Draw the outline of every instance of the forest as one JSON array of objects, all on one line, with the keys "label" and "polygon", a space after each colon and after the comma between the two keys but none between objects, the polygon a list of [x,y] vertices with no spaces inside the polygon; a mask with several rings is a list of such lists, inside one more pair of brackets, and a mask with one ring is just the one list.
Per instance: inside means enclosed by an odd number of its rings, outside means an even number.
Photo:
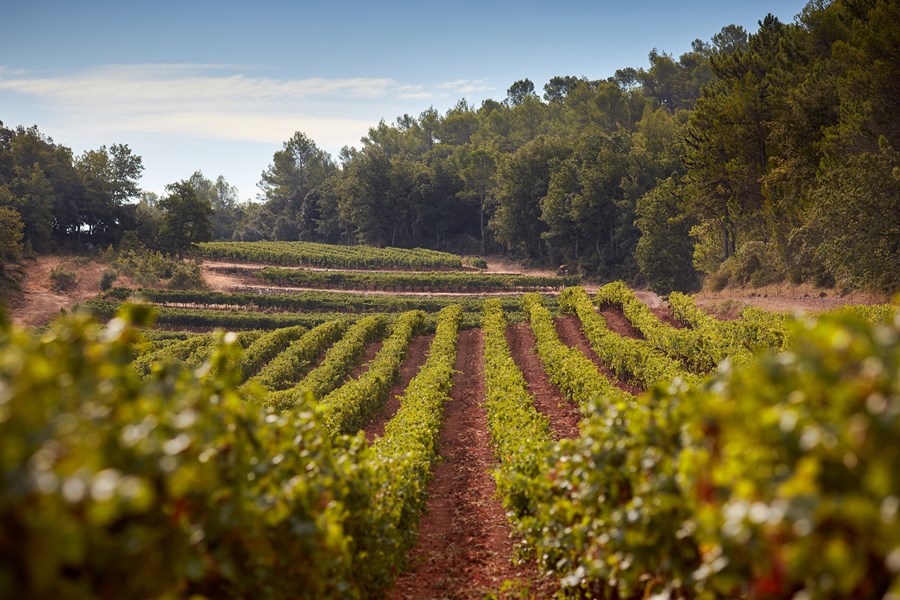
[{"label": "forest", "polygon": [[33,127],[0,127],[0,250],[5,261],[26,253],[127,243],[182,255],[198,240],[301,241],[433,249],[468,254],[499,254],[601,280],[622,279],[661,292],[782,282],[892,292],[900,288],[900,18],[900,2],[884,0],[812,0],[791,24],[766,15],[755,33],[731,25],[677,57],[652,49],[647,68],[623,67],[605,81],[576,76],[553,76],[540,93],[528,78],[510,84],[505,98],[484,100],[478,107],[463,99],[443,114],[434,109],[379,122],[360,142],[332,157],[301,131],[290,136],[261,175],[258,202],[243,202],[223,175],[213,181],[199,172],[168,186],[163,196],[139,189],[143,161],[127,144],[115,144],[78,155]]}]

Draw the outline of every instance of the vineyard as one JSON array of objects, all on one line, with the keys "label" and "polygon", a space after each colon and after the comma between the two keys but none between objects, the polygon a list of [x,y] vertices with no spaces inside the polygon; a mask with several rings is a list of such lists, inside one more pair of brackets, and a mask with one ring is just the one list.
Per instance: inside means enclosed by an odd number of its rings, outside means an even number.
[{"label": "vineyard", "polygon": [[[531,597],[638,598],[898,598],[900,590],[900,322],[896,306],[853,306],[814,316],[776,314],[748,307],[736,320],[721,321],[702,311],[688,295],[672,293],[662,307],[650,307],[619,281],[590,294],[572,278],[541,278],[462,271],[485,266],[476,260],[427,251],[259,242],[201,244],[197,252],[210,259],[252,263],[255,276],[280,286],[277,292],[114,288],[43,330],[0,327],[0,524],[0,598],[206,597],[211,598]],[[309,287],[377,289],[475,292],[460,297],[302,290]]]},{"label": "vineyard", "polygon": [[388,269],[411,270],[438,269],[458,270],[467,267],[478,269],[486,267],[484,261],[427,249],[376,248],[365,246],[340,246],[308,242],[205,242],[197,245],[195,254],[203,258],[230,261],[313,267],[332,269]]}]

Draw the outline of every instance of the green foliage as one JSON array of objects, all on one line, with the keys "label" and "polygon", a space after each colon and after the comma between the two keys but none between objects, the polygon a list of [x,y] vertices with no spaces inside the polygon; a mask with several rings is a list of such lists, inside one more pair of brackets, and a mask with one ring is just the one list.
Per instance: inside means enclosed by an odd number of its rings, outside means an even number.
[{"label": "green foliage", "polygon": [[[491,438],[499,464],[494,472],[499,494],[514,526],[533,545],[540,534],[540,524],[536,524],[533,518],[541,485],[533,482],[548,471],[548,455],[553,442],[547,418],[537,411],[523,375],[514,362],[505,336],[506,322],[500,302],[493,299],[485,302],[482,329],[484,338],[485,401]],[[543,555],[536,551],[538,558]]]},{"label": "green foliage", "polygon": [[242,382],[257,374],[260,369],[284,351],[288,345],[302,336],[307,330],[301,326],[280,328],[263,334],[247,347],[241,359]]},{"label": "green foliage", "polygon": [[[352,320],[352,316],[346,313],[328,312],[270,314],[263,312],[248,312],[228,310],[200,309],[189,309],[162,307],[157,309],[157,324],[164,327],[190,329],[200,329],[227,328],[233,330],[262,329],[274,329],[294,326],[313,327],[334,320]],[[98,319],[105,320],[113,317],[118,310],[120,303],[106,300],[91,300],[79,305],[89,311]]]},{"label": "green foliage", "polygon": [[204,289],[206,285],[202,278],[199,262],[195,261],[186,262],[173,256],[156,251],[150,251],[138,244],[137,248],[120,249],[112,264],[114,268],[131,278],[140,285],[151,287],[157,286],[162,283],[173,289]]},{"label": "green foliage", "polygon": [[341,269],[460,269],[466,266],[487,267],[482,259],[468,259],[447,253],[423,249],[378,248],[369,246],[343,246],[305,242],[210,242],[198,244],[195,252],[202,257],[217,260],[252,262],[291,266],[304,266]]},{"label": "green foliage", "polygon": [[172,362],[143,382],[130,367],[129,345],[138,338],[118,319],[102,330],[82,317],[68,317],[42,335],[4,328],[0,336],[0,376],[5,392],[0,417],[4,451],[0,455],[0,518],[8,535],[0,537],[0,584],[4,597],[41,598],[177,597],[199,594],[207,597],[314,598],[356,595],[352,538],[345,534],[346,514],[365,514],[372,475],[364,449],[356,442],[335,451],[309,411],[274,415],[242,401],[235,389],[238,354],[232,337],[221,338],[211,362],[221,367],[217,378],[202,378]]},{"label": "green foliage", "polygon": [[[600,288],[595,296],[594,300],[600,307],[613,306],[618,307],[636,330],[640,332],[651,346],[680,362],[684,368],[694,373],[701,374],[711,371],[722,361],[729,357],[743,359],[748,358],[744,355],[738,356],[741,346],[734,339],[720,334],[723,327],[677,329],[662,322],[645,304],[638,300],[633,291],[621,282],[613,282]],[[683,295],[678,297],[684,302]]]},{"label": "green foliage", "polygon": [[678,477],[678,460],[684,444],[680,429],[684,416],[676,398],[688,389],[683,381],[659,387],[672,390],[673,401],[664,402],[656,399],[657,392],[636,399],[625,397],[598,397],[591,416],[582,422],[582,437],[560,442],[550,456],[540,502],[536,503],[534,530],[540,533],[536,546],[551,561],[549,566],[560,576],[564,592],[575,597],[637,597],[659,593],[678,598],[693,598],[694,571],[700,566],[700,548],[693,534],[693,516],[685,500]]},{"label": "green foliage", "polygon": [[700,337],[716,342],[724,346],[724,352],[730,359],[732,363],[746,362],[751,356],[750,352],[744,346],[744,337],[741,325],[737,323],[720,321],[711,315],[698,308],[691,297],[678,292],[674,292],[668,296],[668,303],[672,311],[674,318],[696,333]]},{"label": "green foliage", "polygon": [[[401,312],[420,310],[430,313],[435,313],[451,304],[460,304],[465,312],[480,312],[484,297],[475,296],[459,297],[413,295],[409,296],[378,294],[362,294],[327,291],[286,293],[227,292],[185,290],[143,289],[136,292],[126,288],[115,288],[104,295],[108,299],[125,300],[135,294],[148,301],[161,305],[169,306],[188,305],[205,308],[229,308],[233,309],[293,312],[327,312],[338,313]],[[503,296],[501,300],[505,311],[518,311],[520,302],[515,296]],[[555,296],[545,296],[544,301],[549,308],[556,308]]]},{"label": "green foliage", "polygon": [[607,135],[596,127],[584,130],[575,143],[572,155],[565,159],[551,175],[546,195],[540,201],[540,218],[549,228],[540,235],[548,242],[555,263],[578,265],[580,269],[603,277],[622,274],[622,269],[633,249],[629,240],[634,220],[631,203],[623,197],[623,183],[628,173],[629,137],[621,134]]},{"label": "green foliage", "polygon": [[375,467],[382,475],[376,510],[380,519],[380,536],[359,540],[354,551],[366,557],[367,570],[364,576],[372,578],[376,589],[384,587],[398,567],[404,563],[406,551],[414,541],[418,517],[424,509],[433,464],[437,458],[438,435],[440,431],[444,405],[449,399],[456,359],[457,326],[461,312],[459,307],[451,306],[441,311],[428,359],[419,372],[411,381],[400,400],[400,407],[394,417],[386,424],[384,436],[377,439],[372,447]]},{"label": "green foliage", "polygon": [[24,236],[24,227],[19,212],[13,208],[6,206],[0,206],[0,258],[4,261],[17,258],[22,250],[22,246],[21,242]]},{"label": "green foliage", "polygon": [[547,230],[547,225],[541,219],[540,200],[547,195],[551,174],[570,153],[570,149],[561,138],[540,137],[528,143],[506,158],[500,165],[497,175],[497,185],[495,209],[489,224],[496,240],[513,254],[530,258],[543,257],[546,251],[541,235]]},{"label": "green foliage", "polygon": [[850,316],[798,323],[789,352],[765,354],[746,367],[722,374],[712,386],[691,394],[685,402],[702,418],[689,418],[692,451],[682,454],[681,464],[688,500],[695,514],[696,534],[705,549],[702,568],[697,571],[701,587],[724,596],[759,596],[787,598],[801,592],[812,598],[881,598],[900,591],[896,554],[900,545],[898,450],[897,437],[900,432],[900,325],[897,321],[874,325]]},{"label": "green foliage", "polygon": [[37,127],[8,129],[0,125],[0,206],[7,206],[19,212],[23,227],[23,241],[36,251],[45,252],[60,244],[89,242],[101,246],[117,242],[125,230],[134,226],[134,208],[128,201],[137,195],[137,182],[143,169],[140,157],[133,154],[127,145],[114,144],[108,148],[104,146],[75,158],[71,149],[57,143],[40,132]]},{"label": "green foliage", "polygon": [[[177,308],[161,307],[156,310],[158,325],[175,329],[210,330],[218,327],[235,331],[250,329],[275,329],[294,326],[313,327],[329,321],[346,321],[354,319],[350,314],[333,312],[291,313],[271,314],[263,312],[247,312],[228,310]],[[119,309],[120,302],[113,302],[106,300],[89,300],[79,305],[101,320],[111,319]],[[135,299],[141,299],[139,294]]]},{"label": "green foliage", "polygon": [[102,275],[100,282],[100,286],[102,291],[107,291],[111,289],[114,283],[118,277],[118,272],[114,270],[105,270]]},{"label": "green foliage", "polygon": [[893,276],[897,259],[896,179],[892,175],[900,138],[895,120],[898,68],[893,51],[900,36],[897,26],[898,9],[893,2],[839,2],[809,3],[796,24],[787,25],[770,16],[761,21],[759,31],[751,36],[745,49],[711,60],[715,78],[706,86],[691,115],[685,154],[688,210],[698,220],[696,264],[706,273],[716,273],[722,260],[727,262],[712,278],[715,289],[730,283],[759,285],[789,277],[794,281],[893,292],[899,285]]},{"label": "green foliage", "polygon": [[[513,361],[503,335],[505,324],[498,303],[487,301],[484,317],[486,405],[492,437],[501,463],[494,475],[509,515],[542,566],[560,576],[563,592],[572,596],[627,597],[668,584],[679,596],[693,569],[699,564],[697,546],[680,531],[688,515],[675,484],[675,449],[680,447],[677,425],[673,427],[669,408],[640,401],[607,383],[586,404],[581,437],[553,445],[546,422],[534,408],[523,377]],[[573,359],[556,346],[562,346],[536,299],[529,299],[541,355],[558,356],[545,363],[558,381],[579,381],[578,363],[587,358]],[[582,290],[581,297],[590,304]]]},{"label": "green foliage", "polygon": [[101,243],[115,243],[121,238],[125,230],[135,226],[135,213],[129,201],[138,197],[139,191],[138,181],[143,171],[142,157],[134,155],[127,145],[114,144],[108,149],[104,146],[97,150],[88,150],[75,159],[74,165],[81,183],[81,196],[78,209],[80,224],[77,231],[67,233],[78,235],[85,229],[89,238]]},{"label": "green foliage", "polygon": [[774,246],[756,241],[748,241],[739,247],[733,256],[724,261],[711,276],[713,290],[721,290],[728,286],[747,286],[758,287],[778,282],[783,279],[785,270]]},{"label": "green foliage", "polygon": [[372,315],[360,319],[347,330],[343,337],[328,350],[321,363],[312,370],[295,385],[287,389],[280,389],[269,394],[264,398],[267,404],[279,409],[290,408],[296,405],[299,401],[308,396],[320,401],[330,392],[338,388],[343,380],[348,376],[369,343],[383,335],[387,324],[386,318],[381,315]]},{"label": "green foliage", "polygon": [[819,240],[816,254],[841,287],[853,288],[857,287],[870,288],[892,293],[900,290],[900,231],[900,211],[897,204],[900,197],[899,153],[886,149],[878,154],[860,154],[832,166],[820,177],[820,182],[813,194],[816,201],[808,225],[808,234]]},{"label": "green foliage", "polygon": [[301,287],[339,289],[413,291],[464,291],[473,292],[496,291],[552,290],[579,283],[579,277],[537,276],[527,275],[447,272],[388,273],[384,272],[371,273],[338,271],[321,271],[266,267],[253,272],[254,276],[264,281],[280,285],[292,285]]},{"label": "green foliage", "polygon": [[642,233],[635,250],[635,258],[651,290],[661,294],[666,294],[672,291],[689,291],[697,287],[698,279],[692,264],[693,244],[690,234],[693,224],[683,208],[680,188],[671,177],[640,198],[636,210],[638,217],[636,224]]},{"label": "green foliage", "polygon": [[405,357],[413,335],[422,324],[424,314],[419,311],[404,313],[394,322],[391,334],[363,374],[358,378],[351,380],[322,398],[319,407],[322,413],[322,423],[334,434],[353,434],[365,425],[375,413],[386,401],[399,372],[401,364]]},{"label": "green foliage", "polygon": [[[428,360],[404,392],[399,411],[370,449],[361,435],[348,437],[386,397],[412,336],[423,325],[424,312],[403,313],[366,373],[310,405],[301,394],[295,410],[273,411],[257,404],[263,382],[288,387],[334,342],[321,365],[319,393],[344,379],[363,346],[386,328],[386,317],[371,316],[349,329],[338,320],[301,335],[299,330],[180,336],[154,332],[143,338],[127,321],[148,322],[149,308],[133,304],[103,328],[78,313],[58,320],[41,334],[0,324],[0,522],[16,536],[0,536],[0,596],[31,598],[183,597],[264,598],[381,597],[404,562],[426,499],[445,404],[453,381],[461,306],[442,309]],[[498,463],[494,473],[509,519],[543,570],[559,576],[563,594],[576,597],[766,598],[881,598],[900,593],[898,439],[900,432],[900,326],[896,306],[847,307],[812,320],[747,309],[738,321],[721,323],[703,313],[682,293],[669,296],[675,315],[703,336],[720,336],[735,352],[709,381],[692,376],[649,346],[650,339],[668,333],[615,284],[599,295],[616,299],[648,339],[631,341],[608,331],[584,290],[570,287],[561,294],[560,307],[577,313],[593,347],[612,368],[639,378],[648,392],[635,399],[604,380],[586,358],[560,342],[540,296],[530,294],[522,299],[538,341],[537,350],[553,381],[582,407],[581,436],[554,443],[546,419],[536,410],[504,337],[506,323],[500,298],[483,302],[485,408]],[[243,390],[237,387],[265,358],[275,356]],[[743,348],[774,347],[755,357],[736,360]]]},{"label": "green foliage", "polygon": [[577,287],[564,289],[559,298],[560,308],[565,311],[576,314],[580,319],[584,333],[597,355],[620,377],[637,383],[646,389],[662,381],[668,381],[678,378],[693,382],[698,380],[697,376],[690,373],[677,361],[668,357],[644,340],[625,338],[608,329],[604,318],[598,313],[583,288]]},{"label": "green foliage", "polygon": [[78,282],[76,272],[66,270],[66,265],[61,262],[50,269],[49,276],[51,284],[51,290],[58,292],[66,291],[75,287]]},{"label": "green foliage", "polygon": [[343,335],[347,328],[346,321],[335,320],[324,323],[314,328],[292,343],[282,352],[260,369],[258,373],[248,381],[248,386],[255,384],[261,386],[267,390],[281,390],[289,388],[305,374],[313,364],[317,357],[324,352],[326,348],[338,340]]},{"label": "green foliage", "polygon": [[189,247],[194,243],[208,240],[211,233],[211,218],[213,210],[209,199],[198,196],[196,189],[187,181],[180,181],[166,186],[167,195],[159,201],[158,206],[162,213],[160,236],[164,246],[170,251],[177,254],[180,259]]},{"label": "green foliage", "polygon": [[527,294],[521,299],[526,313],[530,313],[530,322],[536,338],[536,349],[550,379],[568,399],[578,404],[584,413],[589,414],[593,407],[590,402],[599,394],[611,402],[627,400],[632,396],[621,390],[606,378],[588,358],[578,350],[568,346],[559,340],[551,314],[542,304],[539,296],[535,294]]},{"label": "green foliage", "polygon": [[193,262],[180,262],[173,268],[171,277],[165,284],[171,289],[204,289],[207,287],[203,278],[199,263]]},{"label": "green foliage", "polygon": [[[496,477],[511,518],[542,564],[560,576],[563,594],[579,597],[629,597],[659,593],[674,598],[760,597],[789,598],[802,588],[814,598],[879,597],[900,584],[889,554],[898,548],[896,471],[897,385],[900,369],[900,322],[892,321],[892,307],[857,307],[818,321],[768,320],[791,350],[766,354],[746,365],[726,368],[707,386],[685,380],[659,381],[640,399],[598,395],[581,424],[583,436],[550,446],[545,432],[530,429],[522,417],[531,409],[522,380],[504,349],[502,312],[489,300],[484,321],[488,419],[495,444],[524,443],[531,463],[502,462]],[[591,306],[584,292],[576,288],[564,291],[561,305]],[[549,340],[554,332],[529,298],[538,327]],[[606,338],[607,356],[629,348]],[[493,417],[494,400],[507,408],[502,419]],[[506,359],[510,375],[495,367]],[[505,449],[502,454],[511,462],[516,455]],[[762,328],[763,315],[751,315]],[[494,382],[505,382],[494,396]]]},{"label": "green foliage", "polygon": [[301,203],[312,190],[323,183],[336,169],[336,165],[326,152],[318,148],[314,142],[301,132],[295,132],[293,136],[283,144],[283,148],[274,154],[272,164],[262,173],[261,188],[268,203],[281,207],[288,206],[296,212],[301,209]]},{"label": "green foliage", "polygon": [[185,362],[189,357],[203,347],[208,347],[214,337],[210,334],[200,334],[191,336],[186,339],[173,341],[165,340],[154,351],[145,353],[135,359],[132,365],[137,374],[144,377],[150,374],[154,366],[169,361]]}]

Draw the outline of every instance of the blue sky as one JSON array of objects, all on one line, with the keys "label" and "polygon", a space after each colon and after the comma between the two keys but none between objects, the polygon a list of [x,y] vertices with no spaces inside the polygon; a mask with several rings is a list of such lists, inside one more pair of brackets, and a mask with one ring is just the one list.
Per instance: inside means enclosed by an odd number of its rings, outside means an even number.
[{"label": "blue sky", "polygon": [[220,174],[239,189],[242,200],[256,197],[259,175],[292,132],[303,131],[334,156],[343,145],[359,145],[359,140],[380,118],[390,122],[404,113],[417,115],[431,106],[443,113],[463,97],[476,104],[488,97],[502,100],[511,82],[528,77],[539,91],[554,74],[606,78],[619,68],[647,66],[647,55],[652,48],[678,56],[697,38],[707,40],[727,24],[740,24],[752,32],[768,12],[789,23],[806,3],[799,0],[702,1],[501,2],[460,0],[446,3],[404,2],[275,2],[183,1],[127,2],[12,0],[0,8],[0,120],[7,126],[37,124],[41,131],[78,153],[106,144],[125,143],[144,159],[143,189],[157,191],[199,169],[212,180]]}]

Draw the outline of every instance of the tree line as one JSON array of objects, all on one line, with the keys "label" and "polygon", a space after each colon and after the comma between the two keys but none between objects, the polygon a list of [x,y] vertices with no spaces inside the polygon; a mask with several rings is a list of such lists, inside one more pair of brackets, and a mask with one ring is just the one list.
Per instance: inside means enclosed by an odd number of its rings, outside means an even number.
[{"label": "tree line", "polygon": [[[299,131],[286,141],[260,179],[260,203],[242,204],[223,177],[212,183],[200,173],[171,186],[165,199],[146,194],[136,205],[133,186],[122,188],[121,170],[93,167],[102,157],[67,159],[79,185],[69,185],[42,162],[8,161],[10,140],[29,136],[44,140],[48,160],[67,153],[32,130],[5,131],[0,142],[0,205],[12,205],[24,195],[80,199],[84,206],[39,236],[33,202],[21,216],[35,249],[49,238],[106,239],[127,230],[129,211],[141,214],[135,226],[145,244],[174,248],[202,238],[245,240],[304,240],[333,243],[430,248],[467,253],[499,253],[596,277],[644,281],[657,291],[690,290],[706,277],[714,286],[760,284],[783,280],[894,291],[900,284],[900,108],[900,4],[886,0],[812,0],[792,24],[767,15],[754,34],[732,24],[678,57],[652,50],[648,68],[622,68],[605,81],[565,75],[552,78],[539,95],[530,79],[513,82],[503,100],[487,99],[477,107],[463,99],[442,115],[433,109],[373,126],[357,148],[344,148],[336,160]],[[172,197],[199,199],[196,232],[165,229]],[[128,146],[99,150],[114,165]],[[87,185],[96,171],[108,174],[103,185]],[[39,163],[49,184],[27,170]]]},{"label": "tree line", "polygon": [[36,126],[7,128],[0,121],[0,251],[4,260],[15,258],[22,252],[43,252],[91,247],[104,248],[128,239],[154,249],[181,255],[191,243],[207,239],[213,232],[225,235],[224,230],[215,230],[226,210],[236,203],[237,191],[221,178],[214,184],[197,172],[189,179],[168,185],[162,198],[151,192],[141,192],[138,182],[144,169],[142,159],[126,145],[115,144],[75,156],[71,149],[42,134]]},{"label": "tree line", "polygon": [[441,116],[433,109],[372,128],[358,149],[344,149],[337,167],[301,133],[288,141],[260,182],[266,202],[238,234],[244,239],[282,235],[317,241],[434,247],[466,252],[502,252],[544,264],[562,264],[600,278],[644,279],[657,290],[690,289],[704,276],[715,285],[769,283],[777,280],[892,290],[900,286],[900,172],[898,128],[900,4],[881,0],[810,2],[792,24],[767,15],[753,35],[736,26],[725,27],[708,42],[698,40],[679,58],[651,51],[649,69],[623,68],[603,82],[569,76],[550,79],[539,98],[531,80],[515,81],[502,101],[486,100],[476,107],[463,100]]}]

